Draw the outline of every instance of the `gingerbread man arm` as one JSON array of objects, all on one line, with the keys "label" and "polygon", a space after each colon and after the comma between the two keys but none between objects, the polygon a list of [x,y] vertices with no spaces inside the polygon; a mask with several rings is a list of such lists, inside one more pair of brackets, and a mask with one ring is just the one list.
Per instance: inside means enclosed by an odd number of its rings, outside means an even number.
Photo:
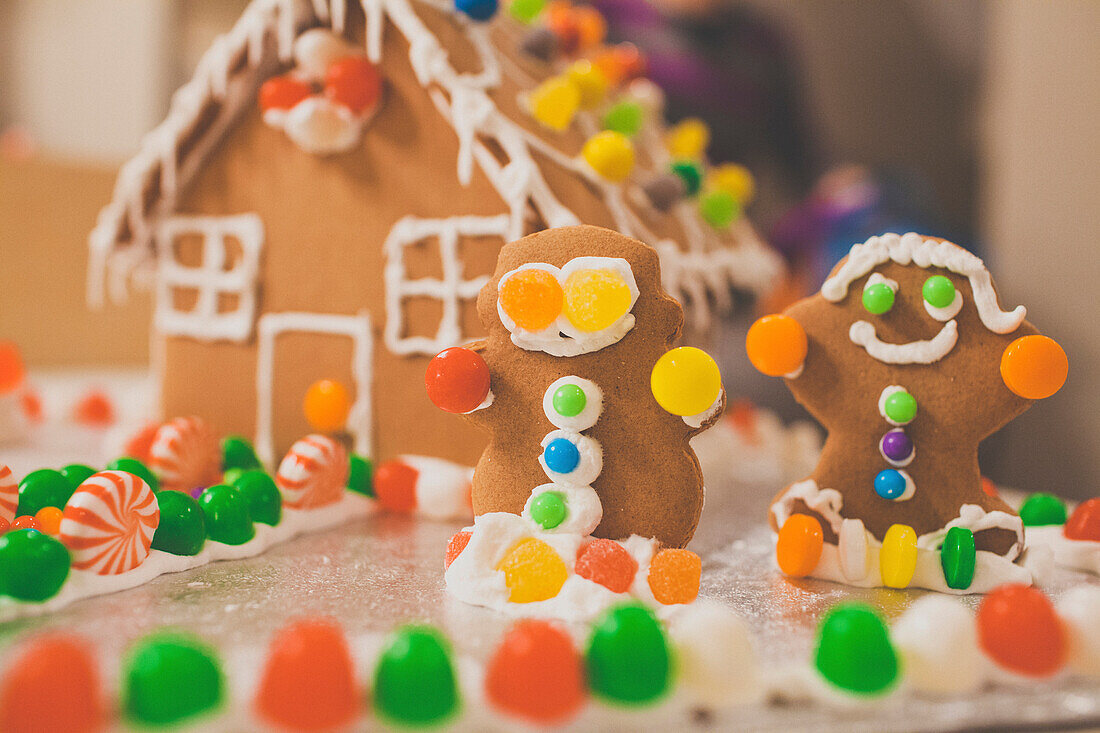
[{"label": "gingerbread man arm", "polygon": [[482,424],[485,413],[492,407],[493,397],[489,367],[481,354],[485,349],[485,341],[478,341],[464,346],[448,348],[436,355],[429,364],[425,377],[425,385],[430,401],[444,411],[462,415],[475,424]]}]

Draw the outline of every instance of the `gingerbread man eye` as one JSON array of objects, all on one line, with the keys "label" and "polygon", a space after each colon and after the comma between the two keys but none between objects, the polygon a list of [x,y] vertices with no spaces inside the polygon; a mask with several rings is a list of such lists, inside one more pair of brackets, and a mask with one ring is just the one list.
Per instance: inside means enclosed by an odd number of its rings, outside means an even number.
[{"label": "gingerbread man eye", "polygon": [[869,277],[863,291],[862,302],[865,309],[873,315],[881,315],[887,312],[893,307],[898,286],[896,282],[886,278],[876,272]]},{"label": "gingerbread man eye", "polygon": [[934,275],[926,279],[921,290],[926,311],[934,318],[941,321],[948,321],[955,317],[961,309],[962,303],[962,297],[952,281],[944,275]]}]

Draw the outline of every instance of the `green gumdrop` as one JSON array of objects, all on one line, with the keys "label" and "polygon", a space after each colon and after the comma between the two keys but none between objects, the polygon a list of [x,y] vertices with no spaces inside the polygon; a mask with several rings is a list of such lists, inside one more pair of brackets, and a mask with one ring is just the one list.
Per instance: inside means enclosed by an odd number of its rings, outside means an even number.
[{"label": "green gumdrop", "polygon": [[544,529],[552,529],[560,525],[566,517],[567,509],[564,497],[559,491],[545,491],[537,496],[531,503],[531,518]]},{"label": "green gumdrop", "polygon": [[205,520],[203,511],[196,500],[183,492],[173,491],[164,491],[157,494],[160,516],[159,523],[152,540],[152,548],[172,554],[189,556],[197,554],[201,551],[206,539]]},{"label": "green gumdrop", "polygon": [[862,302],[865,309],[870,313],[876,315],[880,315],[886,313],[893,307],[896,295],[893,289],[887,284],[883,282],[878,282],[865,287],[862,296]]},{"label": "green gumdrop", "polygon": [[976,551],[974,535],[971,529],[956,526],[949,529],[946,534],[940,550],[942,567],[946,584],[953,589],[968,589],[973,580],[976,562]]},{"label": "green gumdrop", "polygon": [[208,537],[212,540],[231,545],[239,545],[249,541],[256,535],[249,509],[247,497],[234,487],[221,484],[207,488],[200,497],[199,502],[203,512]]},{"label": "green gumdrop", "polygon": [[61,468],[60,472],[69,482],[74,491],[78,487],[97,471],[88,465],[75,463],[69,464]]},{"label": "green gumdrop", "polygon": [[707,192],[701,199],[699,203],[701,216],[715,229],[724,229],[730,226],[740,213],[740,207],[731,193],[721,190]]},{"label": "green gumdrop", "polygon": [[219,663],[209,649],[196,639],[186,635],[168,632],[159,632],[140,641],[129,656],[124,680],[125,709],[129,719],[154,726],[172,724],[213,709],[223,700],[223,678]]},{"label": "green gumdrop", "polygon": [[946,308],[952,304],[956,296],[956,288],[950,279],[942,275],[933,275],[926,280],[922,287],[922,296],[929,305],[938,308]]},{"label": "green gumdrop", "polygon": [[437,724],[452,715],[458,708],[458,692],[447,641],[435,628],[424,626],[406,626],[394,632],[388,640],[377,664],[374,675],[373,696],[374,706],[379,713],[396,722],[413,725]]},{"label": "green gumdrop", "polygon": [[1029,496],[1020,508],[1019,515],[1025,526],[1035,526],[1064,525],[1067,520],[1067,509],[1065,504],[1060,498],[1048,493],[1039,492]]},{"label": "green gumdrop", "polygon": [[545,0],[513,0],[509,5],[509,13],[516,19],[525,24],[530,24],[540,15],[545,5]]},{"label": "green gumdrop", "polygon": [[861,602],[838,603],[828,611],[820,624],[815,659],[815,667],[830,683],[850,692],[867,695],[874,695],[887,691],[897,680],[899,668],[898,658],[889,638],[885,623],[873,608]]},{"label": "green gumdrop", "polygon": [[50,506],[63,509],[75,489],[67,478],[61,472],[51,469],[39,469],[28,474],[20,481],[18,489],[19,498],[16,516],[28,515],[32,516],[45,507]]},{"label": "green gumdrop", "polygon": [[642,605],[632,603],[619,606],[610,610],[594,627],[587,651],[586,660],[589,684],[594,693],[609,700],[630,704],[641,704],[657,700],[669,689],[671,673],[671,659],[666,637],[655,615]]},{"label": "green gumdrop", "polygon": [[228,436],[222,440],[222,467],[224,472],[234,468],[245,470],[260,469],[264,467],[257,456],[251,443],[243,437],[237,436]]},{"label": "green gumdrop", "polygon": [[153,472],[147,465],[138,459],[131,457],[125,456],[116,459],[107,464],[106,470],[115,470],[127,472],[137,476],[145,481],[149,486],[152,491],[156,492],[160,489],[158,477]]},{"label": "green gumdrop", "polygon": [[700,190],[702,183],[702,172],[698,163],[688,160],[680,160],[673,162],[670,166],[670,171],[681,178],[685,186],[687,196],[694,196]]},{"label": "green gumdrop", "polygon": [[605,115],[603,119],[603,129],[608,130],[614,130],[631,138],[638,133],[644,121],[644,111],[640,104],[630,101],[623,101],[612,106]]},{"label": "green gumdrop", "polygon": [[54,538],[32,529],[10,531],[0,536],[0,595],[7,595],[25,601],[41,602],[53,597],[59,591],[69,574],[71,559],[67,548]]},{"label": "green gumdrop", "polygon": [[280,523],[282,516],[282,496],[271,476],[262,470],[255,469],[242,472],[232,485],[244,495],[247,500],[249,513],[252,521],[276,526]]},{"label": "green gumdrop", "polygon": [[373,464],[369,459],[353,453],[349,459],[350,468],[347,489],[373,498],[375,495],[373,487]]}]

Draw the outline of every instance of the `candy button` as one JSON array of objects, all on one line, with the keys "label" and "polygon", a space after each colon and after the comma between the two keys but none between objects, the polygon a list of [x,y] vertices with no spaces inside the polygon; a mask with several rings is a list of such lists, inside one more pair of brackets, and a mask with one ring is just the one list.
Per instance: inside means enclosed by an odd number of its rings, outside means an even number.
[{"label": "candy button", "polygon": [[709,354],[695,347],[677,347],[663,354],[657,361],[652,369],[650,382],[652,394],[662,408],[674,415],[685,416],[700,415],[713,407],[721,395],[721,374],[715,361]]},{"label": "candy button", "polygon": [[566,474],[570,473],[576,468],[580,461],[580,452],[574,443],[564,438],[556,438],[549,443],[544,450],[543,458],[548,469],[557,473]]},{"label": "candy button", "polygon": [[974,535],[970,529],[962,527],[952,527],[947,532],[940,550],[941,564],[944,574],[945,582],[950,588],[959,590],[969,588],[973,580],[976,562],[976,553]]},{"label": "candy button", "polygon": [[13,391],[23,384],[26,372],[20,351],[12,341],[0,341],[0,394],[5,394]]},{"label": "candy button", "polygon": [[779,529],[776,546],[776,557],[780,570],[785,574],[792,577],[804,577],[813,572],[819,562],[823,547],[823,532],[819,521],[813,516],[802,514],[792,514]]},{"label": "candy button", "polygon": [[755,181],[751,172],[744,166],[731,163],[725,163],[714,168],[707,176],[707,184],[710,188],[725,191],[732,195],[735,201],[743,207],[753,200],[755,192]]},{"label": "candy button", "polygon": [[37,512],[34,517],[38,525],[39,530],[44,533],[51,536],[57,536],[60,532],[60,526],[63,514],[62,510],[56,507],[48,506],[50,507],[44,507]]},{"label": "candy button", "polygon": [[796,374],[802,367],[806,358],[808,347],[808,341],[805,329],[793,318],[787,315],[778,314],[761,317],[751,326],[746,336],[746,351],[751,362],[755,368],[766,375],[776,377]]},{"label": "candy button", "polygon": [[567,77],[553,77],[544,82],[531,92],[528,100],[532,114],[536,120],[545,126],[560,132],[569,127],[580,105],[581,95],[575,84]]},{"label": "candy button", "polygon": [[1068,359],[1062,347],[1052,339],[1041,335],[1030,335],[1015,339],[1003,352],[1000,368],[1002,378],[1008,388],[1014,393],[1026,399],[1044,399],[1056,393],[1064,383],[1068,374]]},{"label": "candy button", "polygon": [[910,423],[915,418],[917,411],[917,402],[911,394],[902,389],[893,389],[885,397],[882,402],[882,410],[887,420],[896,425],[904,425]]},{"label": "candy button", "polygon": [[899,666],[897,655],[892,645],[884,622],[877,612],[868,605],[858,602],[838,603],[828,610],[819,627],[814,666],[830,683],[850,692],[866,695],[880,694],[890,689],[898,678]]},{"label": "candy button", "polygon": [[686,195],[691,196],[695,196],[701,188],[702,182],[702,172],[698,163],[690,160],[679,160],[673,162],[669,168],[670,172],[680,178],[684,185]]},{"label": "candy button", "polygon": [[417,508],[416,486],[419,479],[419,471],[399,460],[392,460],[381,464],[376,469],[374,479],[374,489],[379,503],[385,510],[401,513],[411,513]]},{"label": "candy button", "polygon": [[459,694],[448,643],[435,628],[424,626],[407,626],[396,631],[389,637],[376,666],[372,691],[374,707],[384,717],[399,723],[421,726],[439,723],[453,715],[458,708]]},{"label": "candy button", "polygon": [[725,191],[709,191],[700,198],[699,205],[701,215],[706,222],[716,229],[727,229],[740,214],[740,206],[731,194]]},{"label": "candy button", "polygon": [[547,0],[512,0],[508,7],[509,13],[516,19],[523,23],[528,24],[532,23],[542,12],[545,6]]},{"label": "candy button", "polygon": [[897,500],[905,498],[909,484],[904,473],[894,469],[887,469],[878,473],[875,478],[874,483],[875,492],[882,498],[889,500]]},{"label": "candy button", "polygon": [[691,550],[670,548],[660,550],[651,560],[648,576],[648,584],[656,600],[664,605],[692,603],[698,595],[701,572],[701,558]]},{"label": "candy button", "polygon": [[541,726],[560,725],[572,718],[584,703],[585,693],[583,663],[566,631],[546,621],[532,619],[518,621],[507,632],[489,661],[485,677],[485,693],[491,704],[509,714]]},{"label": "candy button", "polygon": [[862,296],[862,302],[865,309],[870,313],[876,315],[881,315],[887,312],[893,307],[895,299],[895,294],[894,289],[884,282],[869,283],[864,289]]},{"label": "candy button", "polygon": [[859,519],[849,518],[842,521],[841,527],[838,538],[838,551],[841,570],[845,578],[850,581],[858,581],[865,577],[868,571],[870,556],[867,535],[863,522]]},{"label": "candy button", "polygon": [[[81,484],[97,471],[88,465],[75,463],[66,465],[60,469],[60,473],[67,479],[74,490]],[[4,500],[0,497],[0,505]],[[0,493],[4,493],[1,488]],[[1,484],[3,479],[0,479]],[[0,510],[1,515],[3,510]]]},{"label": "candy button", "polygon": [[644,111],[639,103],[632,101],[622,101],[613,105],[603,117],[602,124],[604,129],[613,130],[629,137],[636,135],[640,130],[644,121]]},{"label": "candy button", "polygon": [[246,497],[237,488],[227,485],[217,485],[209,488],[200,496],[199,503],[204,515],[204,521],[208,536],[212,540],[231,545],[241,545],[253,539],[255,532]]},{"label": "candy button", "polygon": [[374,465],[370,459],[353,453],[349,457],[349,468],[347,486],[348,490],[373,498],[375,494],[373,483],[374,473]]},{"label": "candy button", "polygon": [[587,401],[584,390],[579,385],[570,383],[561,385],[553,394],[552,403],[554,410],[560,415],[567,417],[574,417],[578,415],[584,410]]},{"label": "candy button", "polygon": [[911,461],[913,454],[913,443],[903,429],[898,429],[887,432],[880,441],[880,450],[887,461],[897,465],[906,465]]},{"label": "candy button", "polygon": [[7,595],[20,600],[40,602],[52,597],[60,590],[69,574],[70,566],[70,556],[68,550],[56,539],[34,529],[20,528],[13,523],[11,530],[0,536],[0,596]]},{"label": "candy button", "polygon": [[168,491],[160,493],[157,497],[160,513],[159,523],[153,536],[151,548],[176,555],[192,556],[198,554],[204,546],[206,535],[204,514],[197,501],[192,497],[181,492]]},{"label": "candy button", "polygon": [[527,538],[516,544],[497,565],[496,569],[504,572],[506,585],[510,591],[509,601],[516,603],[525,603],[546,600],[557,595],[566,579],[568,572],[564,562],[552,547],[539,539]]},{"label": "candy button", "polygon": [[274,526],[280,523],[282,516],[282,496],[272,477],[263,470],[251,470],[242,473],[231,483],[247,498],[249,513],[252,521]]},{"label": "candy button", "polygon": [[160,488],[160,482],[156,475],[144,462],[138,459],[127,456],[124,456],[113,460],[106,465],[105,470],[112,471],[121,471],[135,475],[144,480],[154,493],[158,492]]},{"label": "candy button", "polygon": [[107,729],[107,713],[97,664],[87,644],[80,639],[56,632],[34,637],[24,645],[19,654],[7,664],[7,673],[0,688],[0,729],[8,733],[95,733]]},{"label": "candy button", "polygon": [[668,132],[666,136],[666,146],[670,154],[675,158],[696,159],[701,157],[709,144],[710,132],[708,125],[699,118],[688,118],[674,125]]},{"label": "candy button", "polygon": [[894,524],[888,530],[883,540],[880,552],[880,570],[884,586],[895,588],[906,588],[911,581],[916,569],[918,551],[916,532],[908,525]]},{"label": "candy button", "polygon": [[584,545],[579,552],[574,571],[577,575],[599,584],[616,593],[626,593],[631,586],[638,571],[638,563],[620,543],[608,539],[593,539]]},{"label": "candy button", "polygon": [[[564,496],[558,491],[545,491],[533,499],[530,508],[530,513],[532,520],[544,529],[549,530],[557,527],[565,520],[567,513],[567,508]],[[571,442],[559,439],[551,443],[547,450],[557,442],[567,443],[576,450]],[[577,458],[579,462],[579,452]]]},{"label": "candy button", "polygon": [[323,379],[315,382],[307,389],[303,402],[303,411],[307,421],[314,430],[329,433],[344,430],[352,404],[349,392],[343,384],[334,380]]},{"label": "candy button", "polygon": [[942,275],[935,275],[926,279],[922,287],[922,295],[926,303],[934,308],[944,309],[952,305],[956,296],[956,288],[950,279]]},{"label": "candy button", "polygon": [[60,508],[64,507],[74,490],[69,481],[58,471],[51,469],[39,469],[28,474],[20,481],[18,491],[19,495],[17,516],[23,515],[34,516],[42,507],[51,506]]},{"label": "candy button", "polygon": [[577,87],[580,93],[580,106],[584,109],[591,109],[599,105],[603,100],[607,91],[608,83],[602,72],[589,61],[582,59],[571,65],[568,70],[568,77]]},{"label": "candy button", "polygon": [[582,149],[582,156],[591,168],[604,179],[613,183],[619,183],[628,178],[634,166],[635,156],[633,145],[627,136],[612,130],[605,130],[588,139]]},{"label": "candy button", "polygon": [[1059,498],[1049,493],[1039,492],[1030,495],[1019,508],[1019,516],[1025,526],[1035,526],[1064,525],[1067,520],[1067,510],[1065,502]]},{"label": "candy button", "polygon": [[1065,525],[1063,533],[1068,539],[1100,542],[1100,497],[1087,500],[1080,504],[1075,510]]},{"label": "candy button", "polygon": [[1000,666],[1019,674],[1034,677],[1047,677],[1053,675],[1065,664],[1067,656],[1067,642],[1064,628],[1049,600],[1042,592],[1032,587],[1016,584],[1008,584],[996,588],[985,597],[978,609],[977,622],[980,645],[989,657]]},{"label": "candy button", "polygon": [[612,608],[594,627],[587,650],[586,659],[589,686],[596,695],[612,701],[628,704],[639,704],[651,702],[663,696],[670,687],[672,670],[671,657],[666,637],[660,623],[651,611],[635,602]]},{"label": "candy button", "polygon": [[425,376],[425,385],[429,399],[442,410],[453,413],[464,413],[472,411],[484,402],[490,390],[490,376],[488,367],[484,359],[477,352],[461,347],[454,347],[445,350],[436,355],[429,364]]},{"label": "candy button", "polygon": [[449,541],[445,551],[444,560],[445,568],[448,568],[461,554],[469,543],[472,537],[472,532],[463,530],[455,533]]},{"label": "candy button", "polygon": [[211,651],[194,637],[172,632],[159,632],[140,641],[129,656],[124,677],[124,705],[127,716],[133,721],[151,725],[167,725],[176,723],[213,709],[223,701],[224,683],[219,663]]},{"label": "candy button", "polygon": [[570,324],[582,332],[591,333],[601,331],[613,325],[630,311],[633,297],[629,285],[620,273],[610,269],[575,270],[566,279],[564,286],[564,304],[563,311]]},{"label": "candy button", "polygon": [[313,90],[309,83],[290,75],[282,75],[270,79],[263,83],[259,92],[259,102],[261,109],[265,112],[271,110],[288,110],[313,94]]},{"label": "candy button", "polygon": [[498,4],[497,0],[454,0],[456,9],[463,13],[472,19],[478,21],[486,21],[492,18],[496,13],[498,9]]}]

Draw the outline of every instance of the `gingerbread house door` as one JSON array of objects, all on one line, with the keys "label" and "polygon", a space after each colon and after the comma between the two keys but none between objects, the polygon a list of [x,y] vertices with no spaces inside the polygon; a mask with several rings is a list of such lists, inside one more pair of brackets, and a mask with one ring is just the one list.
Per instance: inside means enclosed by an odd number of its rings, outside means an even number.
[{"label": "gingerbread house door", "polygon": [[[355,396],[346,424],[346,432],[352,437],[353,449],[361,455],[372,455],[372,417],[371,396],[373,347],[371,321],[368,313],[363,311],[355,315],[290,312],[265,313],[258,320],[257,376],[256,380],[257,404],[255,445],[260,458],[267,465],[273,465],[282,450],[301,435],[287,435],[287,425],[293,425],[300,414],[305,389],[302,385],[314,379],[332,378],[341,381],[346,377]],[[289,390],[285,387],[288,383],[297,385]]]}]

